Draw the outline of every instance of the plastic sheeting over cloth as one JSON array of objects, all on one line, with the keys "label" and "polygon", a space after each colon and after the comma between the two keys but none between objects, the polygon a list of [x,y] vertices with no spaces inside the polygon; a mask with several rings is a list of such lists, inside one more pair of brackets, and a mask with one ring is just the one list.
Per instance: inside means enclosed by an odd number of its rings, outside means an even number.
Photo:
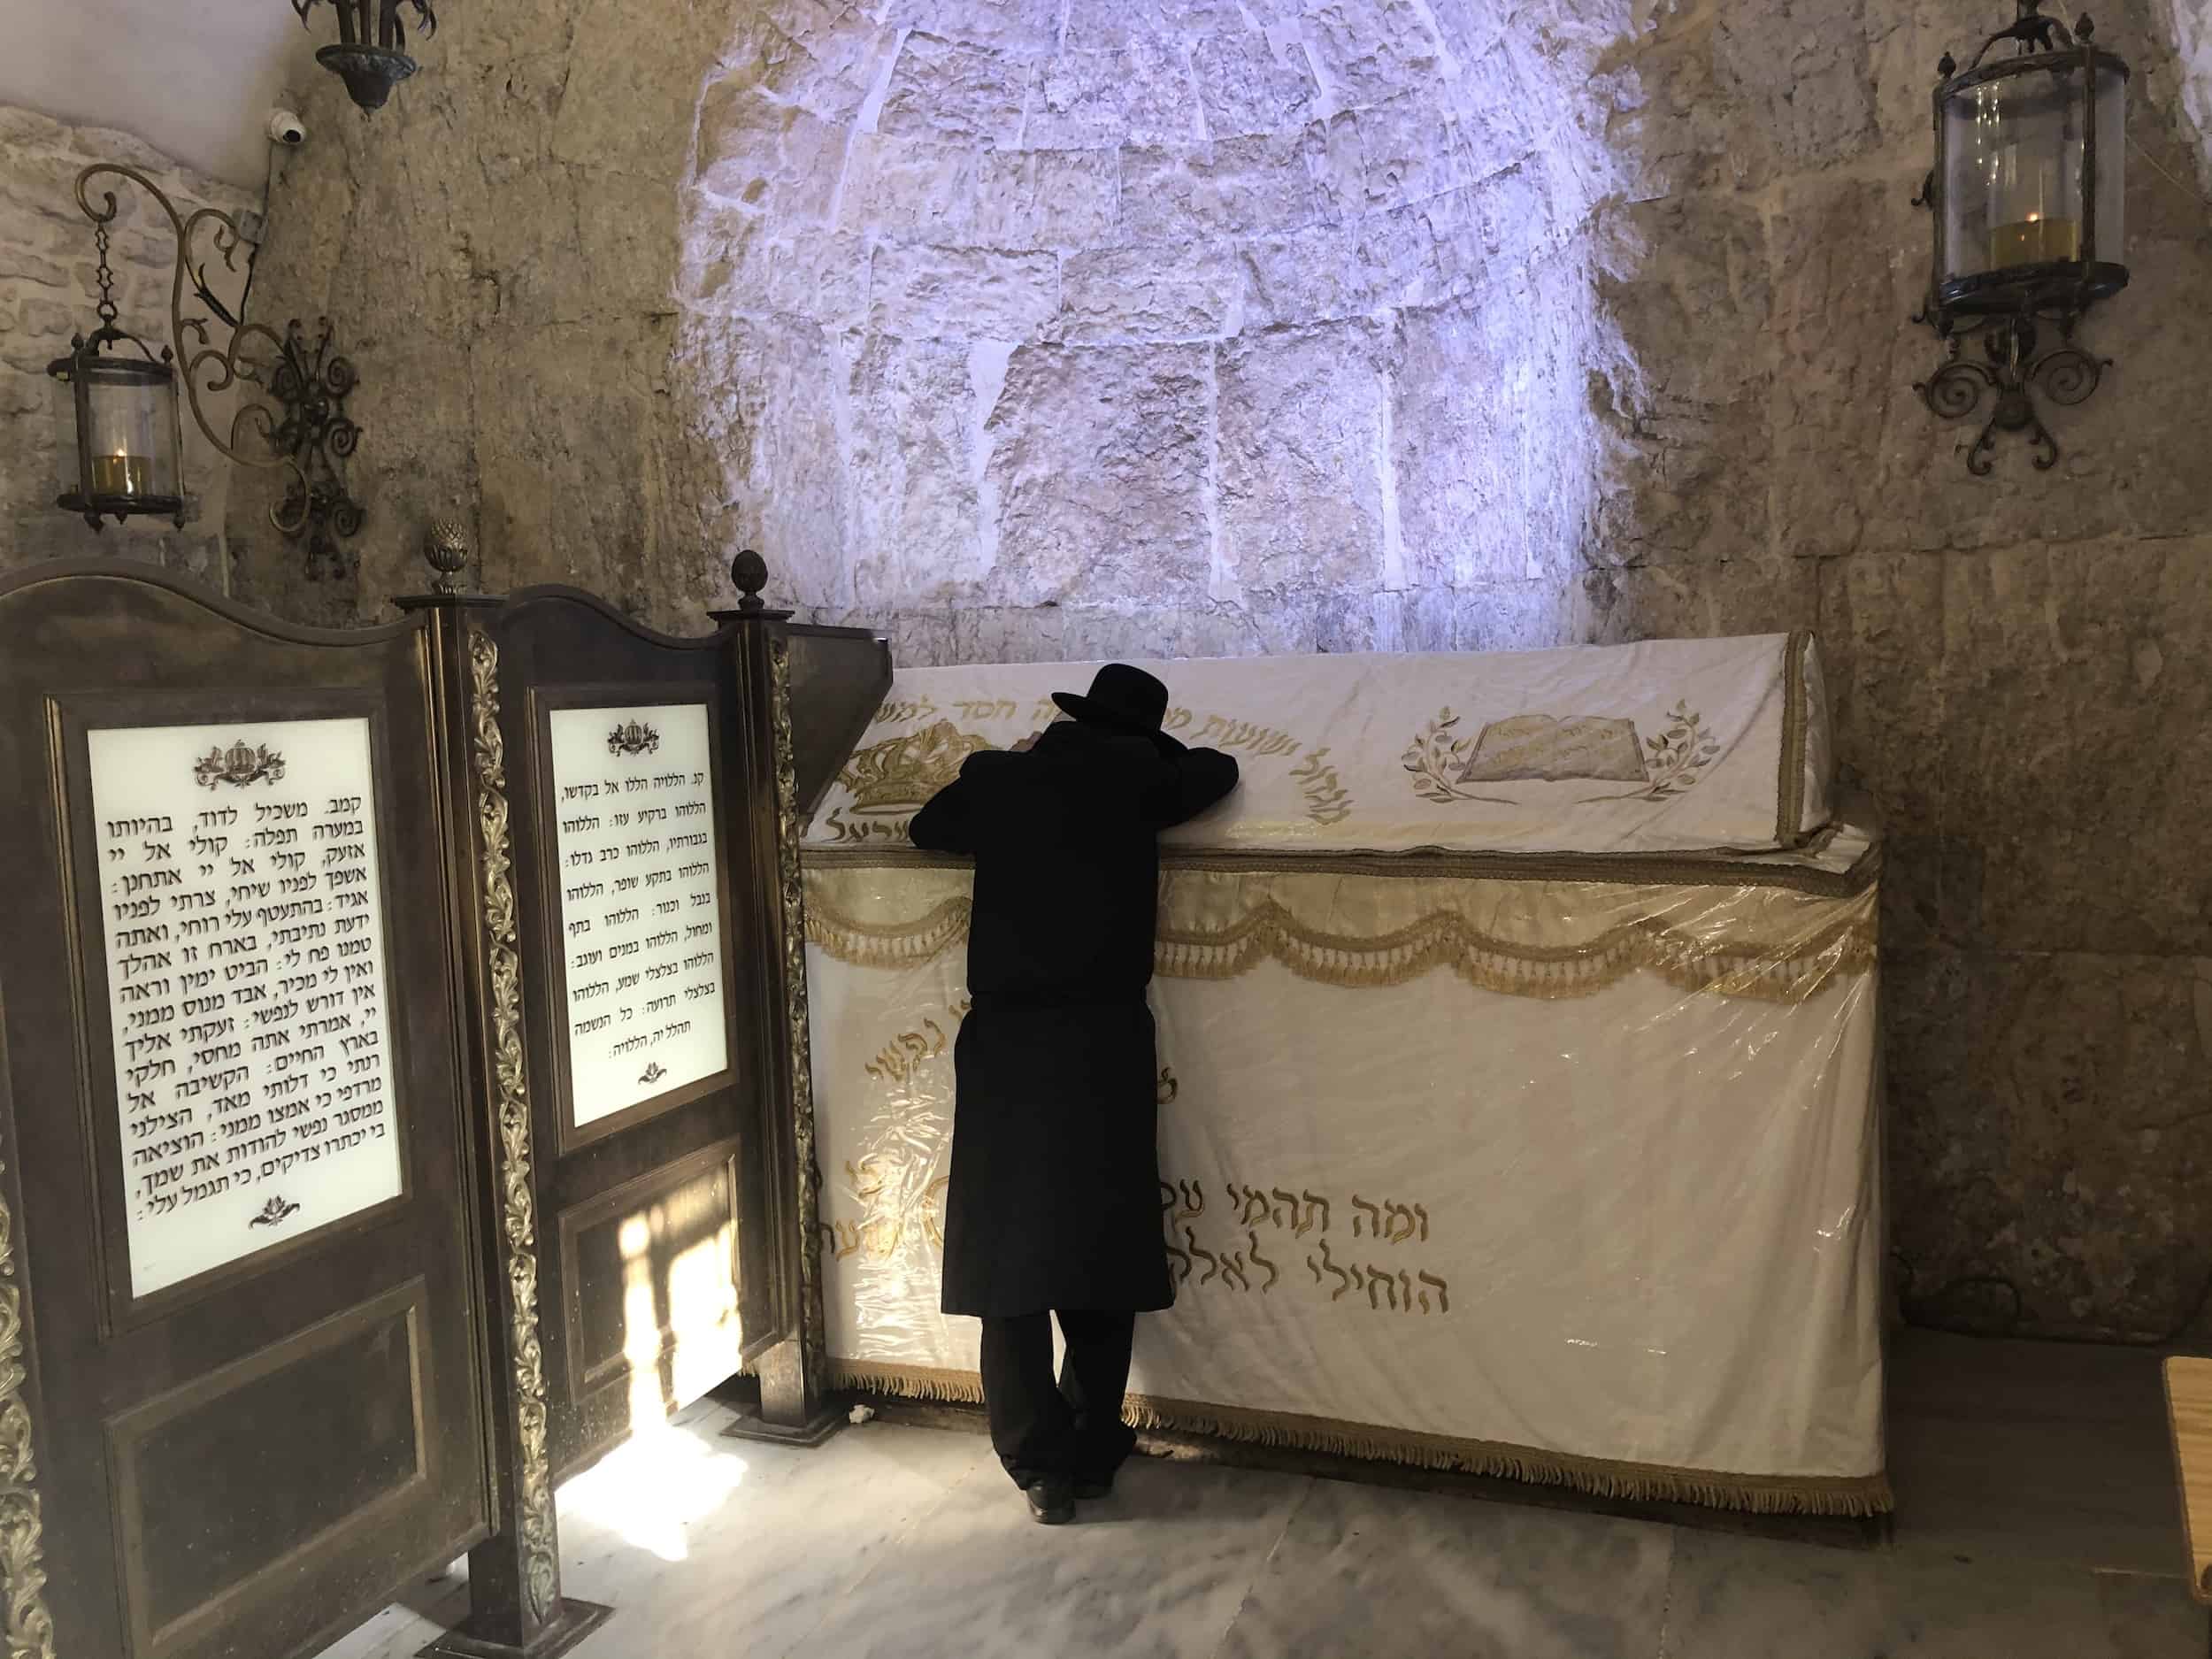
[{"label": "plastic sheeting over cloth", "polygon": [[[1385,1458],[1767,1511],[1864,1513],[1889,1507],[1882,1444],[1876,1093],[1876,852],[1869,828],[1842,825],[1802,853],[1721,860],[1172,856],[1164,877],[1155,1005],[1161,1036],[1161,1219],[1179,1285],[1174,1310],[1141,1319],[1132,1386],[1137,1420]],[[975,1399],[978,1324],[938,1313],[941,1215],[955,1104],[952,1043],[962,1014],[968,873],[908,854],[810,854],[807,895],[825,1282],[832,1368],[846,1381],[895,1392]]]}]

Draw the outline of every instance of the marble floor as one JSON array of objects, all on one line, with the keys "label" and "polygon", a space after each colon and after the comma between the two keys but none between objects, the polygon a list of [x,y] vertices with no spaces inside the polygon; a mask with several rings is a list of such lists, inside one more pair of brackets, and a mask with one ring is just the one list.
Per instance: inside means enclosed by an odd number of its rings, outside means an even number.
[{"label": "marble floor", "polygon": [[[2205,1659],[2208,1621],[2187,1596],[2154,1354],[1911,1335],[1893,1354],[1893,1472],[1901,1507],[1889,1544],[1854,1548],[1239,1468],[1141,1459],[1071,1527],[1036,1527],[975,1433],[871,1423],[809,1453],[723,1439],[730,1408],[705,1401],[665,1431],[633,1442],[560,1493],[565,1592],[618,1609],[576,1659],[985,1655],[1170,1655],[1211,1659],[1454,1655],[1532,1659]],[[321,1659],[403,1659],[465,1609],[465,1582],[451,1575],[432,1580],[326,1652]]]}]

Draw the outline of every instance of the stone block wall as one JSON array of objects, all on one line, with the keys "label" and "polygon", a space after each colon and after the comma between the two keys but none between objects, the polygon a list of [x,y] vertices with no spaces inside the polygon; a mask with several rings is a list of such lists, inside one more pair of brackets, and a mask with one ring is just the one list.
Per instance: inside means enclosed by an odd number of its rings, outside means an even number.
[{"label": "stone block wall", "polygon": [[796,372],[810,389],[750,411],[740,393],[713,429],[741,532],[782,548],[795,597],[822,613],[888,624],[906,660],[1496,646],[1538,625],[1530,584],[1563,582],[1598,534],[1593,457],[1609,443],[1585,375],[1612,347],[1595,306],[1594,205],[1614,173],[1537,46],[1481,6],[1356,3],[1304,7],[920,6],[894,16],[769,7],[707,88],[684,206],[681,349],[746,386]]},{"label": "stone block wall", "polygon": [[284,162],[263,277],[273,305],[336,318],[364,371],[357,480],[373,514],[352,580],[305,582],[242,486],[231,516],[241,589],[296,616],[369,618],[423,580],[412,549],[429,515],[458,511],[480,539],[487,586],[574,579],[666,626],[695,626],[737,545],[767,553],[780,598],[891,630],[907,662],[1364,649],[1480,649],[1815,626],[1828,642],[1847,771],[1891,824],[1886,947],[1894,1240],[1908,1312],[1964,1329],[2147,1339],[2187,1323],[2212,1279],[2212,903],[2196,828],[2211,808],[2212,498],[2197,407],[2211,335],[2212,211],[2196,193],[2212,80],[2202,25],[2185,0],[2115,0],[2099,37],[2135,62],[2128,214],[2134,285],[2083,331],[2116,365],[2089,404],[2045,411],[2065,451],[2047,474],[2008,439],[1987,480],[1962,464],[1973,428],[1937,423],[1912,389],[1939,361],[1919,309],[1930,227],[1909,201],[1925,167],[1935,60],[2009,18],[1999,0],[522,0],[457,10],[387,111],[362,119],[326,86],[309,112],[321,142]]},{"label": "stone block wall", "polygon": [[2205,974],[2212,895],[2181,826],[2212,803],[2212,751],[2197,736],[2208,696],[2196,683],[2212,644],[2212,506],[2191,408],[2212,324],[2179,296],[2212,274],[2212,206],[2191,190],[2202,153],[2162,19],[2150,6],[2098,7],[2099,38],[2133,60],[2127,221],[2133,286],[2084,325],[2084,343],[2116,361],[2093,400],[2043,411],[2063,449],[2054,471],[2037,472],[2021,440],[2001,437],[1993,478],[1970,477],[1959,452],[1978,426],[1936,422],[1911,389],[1939,361],[1931,336],[1907,323],[1924,291],[1928,221],[1909,202],[1928,160],[1928,92],[1940,52],[1970,53],[1955,4],[1793,3],[1683,9],[1606,59],[1612,147],[1646,181],[1602,213],[1643,250],[1603,295],[1638,373],[1604,494],[1647,538],[1631,569],[1582,579],[1633,631],[1674,632],[1673,600],[1653,609],[1644,585],[1658,580],[1736,625],[1817,626],[1840,687],[1843,764],[1891,825],[1885,932],[1893,1242],[1908,1312],[1932,1324],[2085,1336],[2161,1337],[2200,1315],[2212,1260],[2212,992]]},{"label": "stone block wall", "polygon": [[[191,172],[126,133],[65,124],[27,110],[0,104],[0,576],[35,560],[64,556],[133,557],[160,562],[219,588],[227,582],[226,520],[230,471],[185,415],[186,524],[137,518],[95,530],[54,505],[61,470],[76,463],[57,459],[59,438],[47,363],[69,352],[72,336],[97,327],[96,252],[91,223],[75,204],[74,181],[85,165],[117,162],[153,177],[187,216],[204,205],[236,215],[260,206],[242,192]],[[157,352],[169,341],[169,302],[174,241],[166,218],[152,200],[120,184],[111,262],[121,325],[141,334]],[[234,303],[242,286],[242,273],[225,273],[210,245],[218,294]],[[211,403],[218,422],[227,422],[230,403]]]}]

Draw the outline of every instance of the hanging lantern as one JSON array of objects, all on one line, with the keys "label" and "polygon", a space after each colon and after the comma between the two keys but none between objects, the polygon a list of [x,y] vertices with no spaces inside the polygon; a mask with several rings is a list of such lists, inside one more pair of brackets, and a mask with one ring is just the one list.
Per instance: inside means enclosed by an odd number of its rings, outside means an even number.
[{"label": "hanging lantern", "polygon": [[157,516],[185,523],[176,373],[170,349],[165,347],[157,358],[142,340],[118,326],[105,226],[97,231],[100,326],[89,335],[73,336],[71,353],[47,365],[53,381],[61,507],[81,514],[96,531],[105,517]]},{"label": "hanging lantern", "polygon": [[[340,42],[319,49],[317,60],[342,79],[354,103],[366,111],[383,107],[396,84],[417,73],[419,65],[406,51],[405,29],[399,12],[403,0],[328,0],[339,23]],[[436,20],[431,0],[404,0],[413,7],[419,27],[425,37],[435,32]],[[303,25],[311,23],[311,14],[323,0],[290,0]]]},{"label": "hanging lantern", "polygon": [[[1923,317],[1946,342],[1947,362],[1919,389],[1938,416],[1957,419],[1976,411],[1985,391],[1996,392],[1995,410],[1967,456],[1970,471],[1987,474],[1996,431],[2027,432],[2038,447],[2037,468],[2055,465],[2058,447],[2035,412],[2032,388],[2064,404],[2083,402],[2095,390],[2107,361],[2074,344],[2075,326],[2090,306],[2124,288],[2124,221],[2125,63],[2093,44],[2093,22],[2085,16],[2073,30],[2039,13],[2040,0],[2016,0],[2016,20],[1988,39],[1963,72],[1947,53],[1934,96],[1935,158],[1922,200],[1934,210],[1934,244],[1929,301]],[[1980,334],[1983,362],[1963,354],[1962,342]],[[2014,56],[1991,58],[2000,42],[2015,45]]]},{"label": "hanging lantern", "polygon": [[[365,516],[348,488],[341,464],[356,449],[362,430],[342,408],[358,379],[349,359],[332,350],[334,333],[326,319],[311,346],[294,319],[282,334],[244,316],[258,245],[231,216],[207,206],[185,215],[151,178],[121,164],[97,162],[77,175],[75,201],[95,227],[99,328],[73,338],[71,354],[51,361],[59,465],[58,504],[100,529],[104,518],[154,514],[184,523],[179,385],[198,429],[212,453],[242,467],[282,469],[289,477],[283,496],[269,507],[269,521],[283,536],[306,540],[308,573],[344,575],[354,566],[339,544],[362,529]],[[123,179],[145,192],[164,212],[175,241],[170,297],[170,340],[158,354],[119,325],[109,251],[119,206],[112,190],[93,191],[102,178]],[[193,246],[196,232],[208,231],[225,270],[238,274],[243,249],[243,287],[233,308],[211,286],[211,262]],[[250,395],[240,398],[224,434],[211,419],[202,395],[258,391],[277,408]],[[185,313],[187,293],[206,307],[206,317]],[[213,344],[211,323],[229,331],[226,344]]]}]

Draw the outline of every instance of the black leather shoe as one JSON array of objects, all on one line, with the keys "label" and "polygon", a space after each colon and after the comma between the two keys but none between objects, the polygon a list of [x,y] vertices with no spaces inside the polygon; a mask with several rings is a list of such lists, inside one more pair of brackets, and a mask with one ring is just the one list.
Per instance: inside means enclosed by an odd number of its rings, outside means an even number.
[{"label": "black leather shoe", "polygon": [[1042,1477],[1030,1483],[1024,1490],[1033,1520],[1043,1525],[1060,1525],[1073,1519],[1075,1494],[1071,1484],[1065,1477]]}]

